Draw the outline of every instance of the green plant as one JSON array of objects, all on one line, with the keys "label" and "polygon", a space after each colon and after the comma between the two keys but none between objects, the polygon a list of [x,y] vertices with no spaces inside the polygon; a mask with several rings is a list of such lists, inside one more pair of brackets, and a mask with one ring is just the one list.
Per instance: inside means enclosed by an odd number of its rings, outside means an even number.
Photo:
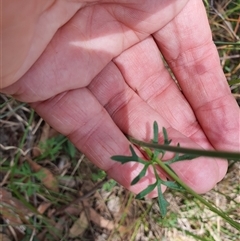
[{"label": "green plant", "polygon": [[91,175],[91,179],[96,182],[97,181],[99,181],[105,178],[106,176],[106,172],[102,170],[98,170],[96,173],[92,173]]},{"label": "green plant", "polygon": [[15,176],[16,175],[20,177],[16,180],[15,180],[14,184],[19,192],[25,192],[28,197],[32,196],[35,193],[39,193],[41,186],[37,183],[34,182],[34,179],[41,179],[44,174],[40,172],[38,173],[33,173],[28,163],[24,162],[15,172]]},{"label": "green plant", "polygon": [[[151,192],[156,188],[158,193],[158,203],[162,217],[166,216],[168,203],[164,197],[161,189],[161,185],[164,185],[169,188],[180,191],[184,191],[190,194],[209,208],[209,209],[223,218],[231,225],[239,230],[240,230],[240,224],[228,216],[221,210],[206,200],[185,184],[176,174],[171,167],[171,164],[180,161],[186,160],[190,160],[201,155],[208,156],[226,158],[240,159],[240,153],[219,152],[209,151],[196,150],[185,148],[181,148],[179,144],[175,147],[170,146],[171,140],[168,139],[168,136],[165,128],[163,128],[164,144],[159,146],[158,141],[158,136],[159,134],[157,122],[154,122],[153,127],[153,139],[151,143],[142,142],[130,137],[130,140],[135,144],[137,144],[143,149],[148,160],[145,160],[138,156],[131,145],[130,146],[131,156],[113,156],[112,159],[119,162],[123,164],[130,162],[137,162],[142,164],[143,168],[137,176],[132,180],[131,185],[134,185],[138,182],[146,175],[147,169],[151,167],[153,169],[156,181],[141,192],[137,194],[136,198],[141,199]],[[170,178],[166,181],[160,178],[157,172],[157,166],[162,168],[167,174]],[[162,160],[167,149],[176,153],[172,159],[166,161],[162,161]],[[180,155],[179,153],[185,153]]]},{"label": "green plant", "polygon": [[[39,143],[41,144],[39,145],[42,152],[42,153],[37,159],[41,160],[47,158],[47,157],[51,159],[52,160],[56,158],[59,153],[63,148],[63,144],[67,143],[71,148],[72,148],[68,143],[69,142],[66,137],[62,136],[63,135],[58,135],[58,136],[51,138],[47,140],[43,143]],[[71,155],[72,155],[72,150],[70,151]],[[67,150],[67,147],[66,148]]]},{"label": "green plant", "polygon": [[117,182],[115,180],[111,179],[102,185],[104,186],[102,187],[104,191],[109,192],[113,189],[113,187],[117,185]]},{"label": "green plant", "polygon": [[[107,176],[106,172],[102,170],[98,170],[96,173],[92,173],[91,175],[91,179],[95,182],[97,182],[103,180]],[[108,181],[104,183],[102,187],[104,191],[109,192],[113,189],[113,187],[117,185],[117,182],[115,180],[111,179],[108,180]]]}]

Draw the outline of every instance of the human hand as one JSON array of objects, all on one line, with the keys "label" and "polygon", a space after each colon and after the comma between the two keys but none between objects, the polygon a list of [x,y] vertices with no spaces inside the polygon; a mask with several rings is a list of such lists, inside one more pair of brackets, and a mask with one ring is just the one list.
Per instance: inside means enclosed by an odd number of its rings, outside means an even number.
[{"label": "human hand", "polygon": [[[131,135],[138,139],[150,140],[152,124],[156,119],[160,128],[164,125],[175,145],[178,141],[182,146],[197,148],[239,150],[239,109],[231,95],[219,62],[217,51],[211,39],[211,35],[204,8],[201,0],[181,1],[129,1],[124,3],[120,0],[111,4],[103,1],[89,5],[85,2],[58,1],[54,3],[39,1],[38,6],[30,1],[25,20],[13,29],[3,28],[3,58],[2,92],[12,95],[19,100],[31,103],[32,107],[54,128],[66,136],[95,164],[124,186],[134,192],[139,192],[150,183],[154,182],[152,173],[149,171],[146,177],[135,186],[130,186],[130,181],[141,171],[141,166],[134,163],[122,165],[111,160],[111,155],[129,155],[129,143],[123,133]],[[227,165],[226,161],[201,157],[193,160],[174,164],[173,168],[183,180],[196,191],[200,193],[206,192],[225,176]],[[159,49],[167,61],[177,79],[182,91],[178,89],[164,65],[159,53]],[[9,17],[10,26],[17,21]],[[14,41],[7,43],[7,38]],[[33,10],[38,9],[37,15]]]}]

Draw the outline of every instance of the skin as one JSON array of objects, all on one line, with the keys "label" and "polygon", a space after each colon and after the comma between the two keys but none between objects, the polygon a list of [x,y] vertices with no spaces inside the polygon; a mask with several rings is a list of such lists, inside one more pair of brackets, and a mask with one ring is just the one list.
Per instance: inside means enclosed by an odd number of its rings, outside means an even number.
[{"label": "skin", "polygon": [[[42,118],[58,131],[65,135],[96,165],[106,171],[108,175],[133,192],[137,193],[154,181],[153,174],[150,170],[142,181],[131,187],[130,183],[143,167],[135,163],[121,165],[109,159],[113,155],[130,155],[129,143],[123,133],[131,135],[138,139],[149,141],[152,137],[152,124],[156,119],[160,130],[164,125],[174,145],[181,142],[181,146],[187,147],[239,151],[240,121],[239,108],[231,94],[219,62],[218,54],[213,42],[204,7],[201,0],[161,1],[146,0],[72,1],[46,1],[16,1],[3,1],[2,44],[2,65],[1,92],[12,96],[21,101],[28,102]],[[173,168],[184,181],[198,193],[205,193],[224,177],[228,164],[225,160],[201,158],[174,164]],[[164,57],[175,76],[181,89],[181,92],[165,67],[159,51]],[[159,173],[164,179],[164,174],[159,169]],[[156,196],[155,191],[149,196]]]}]

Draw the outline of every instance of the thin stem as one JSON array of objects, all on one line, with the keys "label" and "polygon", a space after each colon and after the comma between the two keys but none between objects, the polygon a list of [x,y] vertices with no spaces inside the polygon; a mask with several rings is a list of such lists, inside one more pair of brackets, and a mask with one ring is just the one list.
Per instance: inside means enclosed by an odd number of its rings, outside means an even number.
[{"label": "thin stem", "polygon": [[177,153],[190,154],[193,156],[197,157],[199,156],[214,157],[218,158],[229,159],[233,160],[240,161],[240,152],[236,152],[218,151],[207,150],[195,149],[186,148],[171,146],[167,145],[163,145],[145,142],[143,141],[141,141],[129,136],[127,136],[130,142],[139,146],[147,147],[160,150],[164,150],[173,152]]},{"label": "thin stem", "polygon": [[213,42],[217,45],[236,45],[236,46],[240,45],[240,42],[229,42],[219,41],[215,41]]},{"label": "thin stem", "polygon": [[179,177],[166,166],[161,160],[157,159],[156,160],[156,161],[161,168],[174,180],[184,188],[188,192],[201,202],[206,206],[213,212],[217,214],[227,221],[230,225],[240,230],[240,223],[237,222],[232,219],[226,215],[225,214],[225,213],[220,210],[216,208],[212,205],[206,200],[201,196],[199,195],[182,181]]}]

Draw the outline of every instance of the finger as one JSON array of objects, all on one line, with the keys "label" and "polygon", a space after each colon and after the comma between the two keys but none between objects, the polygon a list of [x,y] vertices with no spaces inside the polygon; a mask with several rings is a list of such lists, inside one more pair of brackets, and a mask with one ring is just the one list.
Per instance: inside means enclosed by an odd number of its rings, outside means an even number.
[{"label": "finger", "polygon": [[[152,123],[157,120],[160,131],[162,127],[167,128],[169,138],[173,140],[173,145],[177,145],[178,141],[183,146],[193,148],[201,148],[197,144],[171,127],[167,121],[163,118],[134,92],[125,82],[118,68],[111,62],[94,80],[89,86],[89,88],[96,97],[109,113],[111,117],[123,132],[142,140],[149,141],[152,139]],[[195,190],[200,193],[206,192],[215,185],[219,178],[219,172],[217,164],[214,159],[204,158],[198,158],[191,161],[187,161],[179,163],[173,166],[174,169],[182,179],[184,181]],[[105,94],[110,92],[110,95]]]},{"label": "finger", "polygon": [[179,15],[172,21],[154,35],[157,43],[160,49],[175,75],[180,85],[184,95],[194,110],[194,113],[211,144],[217,149],[234,150],[239,150],[240,146],[240,115],[238,106],[231,94],[219,62],[218,53],[212,41],[211,33],[202,1],[194,0],[189,2]]},{"label": "finger", "polygon": [[[66,6],[55,6],[56,13],[50,11],[49,16],[46,14],[42,21],[44,24],[40,32],[37,32],[37,39],[32,43],[31,50],[40,49],[42,52],[46,46],[45,52],[28,53],[26,57],[26,61],[30,61],[28,55],[31,55],[31,65],[38,58],[36,62],[32,67],[18,82],[1,91],[10,95],[14,95],[17,99],[27,102],[40,101],[45,100],[64,91],[87,86],[90,82],[107,64],[113,57],[117,56],[123,51],[162,27],[176,15],[186,3],[186,1],[151,1],[134,2],[123,4],[97,4],[79,10],[70,21],[58,30],[54,36],[51,28],[46,30],[43,34],[46,25],[44,21],[49,19],[54,26],[55,31],[59,26],[55,26],[55,19],[51,20],[52,15],[58,18],[61,13],[61,9],[67,9],[67,15],[60,19],[61,27],[63,19],[67,20],[72,14],[75,5]],[[26,72],[26,68],[31,66],[27,62],[20,70]],[[39,42],[42,38],[46,39],[42,43]],[[48,43],[52,37],[52,41]],[[38,37],[41,33],[41,38]]]},{"label": "finger", "polygon": [[182,133],[193,140],[200,145],[207,148],[210,146],[207,139],[203,134],[199,125],[190,106],[179,89],[166,68],[161,58],[158,48],[153,39],[151,37],[130,48],[123,53],[118,57],[114,59],[114,63],[116,64],[123,75],[127,83],[140,97],[163,117],[164,117],[173,128],[177,129]]},{"label": "finger", "polygon": [[[149,37],[149,38],[134,46],[127,50],[114,60],[124,77],[128,85],[149,105],[155,110],[175,129],[192,140],[205,149],[213,149],[212,145],[210,144],[197,120],[191,107],[171,77],[168,71],[165,67],[158,50],[158,48],[153,39]],[[221,159],[216,159],[219,169],[219,181],[225,176],[227,169],[227,162]]]},{"label": "finger", "polygon": [[83,87],[87,86],[90,82],[104,67],[113,57],[118,55],[123,49],[128,47],[138,41],[138,38],[131,29],[126,35],[129,40],[124,46],[122,27],[116,23],[116,19],[104,8],[98,5],[93,9],[89,8],[85,8],[81,10],[64,26],[58,31],[42,55],[30,70],[14,85],[4,90],[4,92],[10,94],[23,101],[28,102],[45,100],[64,91]]},{"label": "finger", "polygon": [[28,0],[23,3],[17,0],[11,1],[3,1],[1,6],[4,11],[2,11],[2,36],[1,48],[2,54],[2,71],[0,89],[10,85],[15,82],[26,73],[26,72],[39,57],[46,47],[59,27],[66,23],[76,12],[84,4],[79,2],[60,1],[46,0],[36,0],[34,1]]},{"label": "finger", "polygon": [[[130,144],[124,135],[114,123],[105,109],[98,102],[88,89],[83,88],[64,93],[46,101],[32,104],[35,110],[55,129],[70,139],[76,147],[84,153],[94,164],[108,173],[108,175],[125,187],[135,193],[139,192],[155,181],[153,171],[149,169],[145,177],[137,184],[133,186],[130,185],[131,181],[137,176],[143,167],[143,165],[138,163],[133,162],[122,165],[110,159],[114,155],[125,155],[130,156],[129,144]],[[165,179],[164,175],[159,172],[160,176]],[[140,152],[136,150],[137,154],[141,156]],[[156,196],[156,193],[151,194]]]}]

